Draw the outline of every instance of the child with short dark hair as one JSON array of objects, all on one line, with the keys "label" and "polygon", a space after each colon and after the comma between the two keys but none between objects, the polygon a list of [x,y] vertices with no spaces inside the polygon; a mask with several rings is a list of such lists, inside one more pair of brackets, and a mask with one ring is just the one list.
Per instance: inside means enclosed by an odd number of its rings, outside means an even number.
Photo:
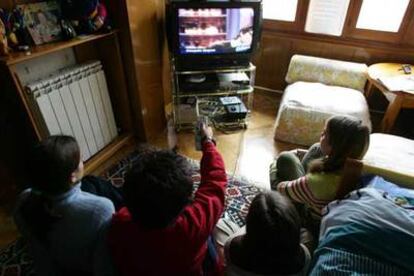
[{"label": "child with short dark hair", "polygon": [[28,241],[30,251],[34,259],[35,270],[37,275],[113,275],[114,271],[105,242],[106,231],[114,211],[114,206],[108,199],[100,197],[81,191],[81,181],[83,174],[83,164],[79,147],[75,139],[69,136],[58,135],[45,138],[34,150],[30,159],[29,173],[31,188],[23,191],[18,200],[15,215],[15,221],[21,233]]},{"label": "child with short dark hair", "polygon": [[127,208],[123,208],[114,216],[109,234],[109,243],[114,260],[122,275],[216,275],[220,273],[221,267],[216,255],[208,252],[215,253],[209,241],[213,230],[224,209],[225,188],[227,183],[227,179],[223,161],[212,139],[212,130],[204,125],[202,129],[203,139],[203,155],[200,166],[201,178],[201,183],[193,198],[192,193],[193,185],[189,163],[185,158],[169,151],[156,151],[144,154],[137,161],[127,175],[123,189]]},{"label": "child with short dark hair", "polygon": [[307,269],[311,260],[311,256],[308,249],[300,243],[301,225],[301,220],[295,208],[289,199],[277,192],[269,192],[259,193],[253,200],[249,209],[246,221],[246,228],[243,228],[226,242],[225,246],[226,268],[226,275],[233,276],[286,275],[306,275]]}]

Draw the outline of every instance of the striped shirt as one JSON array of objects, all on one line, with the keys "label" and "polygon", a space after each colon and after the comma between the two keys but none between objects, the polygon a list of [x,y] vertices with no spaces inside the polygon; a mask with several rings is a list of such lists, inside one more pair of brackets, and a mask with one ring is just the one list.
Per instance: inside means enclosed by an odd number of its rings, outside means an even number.
[{"label": "striped shirt", "polygon": [[307,175],[292,181],[287,181],[279,183],[277,187],[277,190],[291,199],[296,202],[305,204],[309,209],[313,218],[319,220],[321,219],[322,214],[322,210],[327,204],[335,199],[337,190],[340,183],[340,175],[333,173],[309,173]]},{"label": "striped shirt", "polygon": [[394,201],[387,193],[371,188],[365,188],[351,192],[346,198],[331,202],[326,208],[326,212],[321,222],[319,241],[318,247],[315,251],[310,275],[414,275],[414,234],[413,230],[414,220],[414,214],[412,210],[403,208]]},{"label": "striped shirt", "polygon": [[312,270],[309,275],[313,276],[320,275],[342,276],[343,275],[373,275],[402,276],[412,275],[410,272],[386,262],[377,260],[357,253],[353,253],[340,249],[328,248],[319,249],[316,253],[315,261],[317,259],[316,265]]}]

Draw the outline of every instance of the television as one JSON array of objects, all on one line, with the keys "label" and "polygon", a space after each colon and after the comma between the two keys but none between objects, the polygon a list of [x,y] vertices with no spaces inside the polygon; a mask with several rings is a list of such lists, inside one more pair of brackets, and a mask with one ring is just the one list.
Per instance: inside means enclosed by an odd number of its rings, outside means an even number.
[{"label": "television", "polygon": [[261,0],[245,0],[235,1],[213,0],[197,1],[171,0],[167,2],[166,11],[166,28],[170,52],[172,56],[176,70],[196,70],[231,67],[243,67],[248,65],[260,39],[262,16],[262,7]]}]

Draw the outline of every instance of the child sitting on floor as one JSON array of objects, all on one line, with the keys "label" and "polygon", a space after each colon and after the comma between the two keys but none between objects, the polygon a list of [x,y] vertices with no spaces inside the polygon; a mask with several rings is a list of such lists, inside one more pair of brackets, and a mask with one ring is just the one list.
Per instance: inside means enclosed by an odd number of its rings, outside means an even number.
[{"label": "child sitting on floor", "polygon": [[127,175],[123,187],[126,206],[114,215],[108,238],[112,255],[116,264],[122,275],[219,275],[222,269],[211,241],[211,234],[224,209],[225,189],[227,182],[223,159],[217,150],[212,139],[212,130],[204,125],[202,129],[202,145],[203,155],[200,166],[201,178],[201,184],[192,199],[193,184],[191,176],[191,168],[189,163],[185,158],[170,151],[157,151],[146,153],[140,156]]},{"label": "child sitting on floor", "polygon": [[[272,188],[287,196],[295,202],[304,204],[306,209],[310,211],[311,221],[315,222],[315,226],[319,224],[322,208],[337,197],[337,193],[341,182],[341,174],[347,158],[362,159],[368,149],[369,143],[369,129],[361,124],[361,121],[349,116],[332,116],[326,123],[320,138],[320,143],[314,144],[303,158],[301,162],[297,156],[291,152],[283,152],[279,156],[271,165],[270,170],[270,176]],[[316,228],[310,230],[315,232]]]},{"label": "child sitting on floor", "polygon": [[81,191],[81,181],[83,174],[83,164],[78,144],[73,137],[60,135],[47,137],[35,148],[30,160],[29,175],[31,188],[23,191],[18,200],[16,208],[15,221],[21,233],[28,241],[30,253],[34,259],[36,275],[111,275],[115,274],[105,240],[108,227],[115,207],[110,200]]},{"label": "child sitting on floor", "polygon": [[300,229],[301,221],[298,213],[289,199],[277,192],[265,192],[257,195],[252,202],[246,220],[246,228],[243,228],[225,243],[226,271],[226,275],[230,276],[271,275],[305,275],[311,259],[310,251],[302,244],[300,244]]}]

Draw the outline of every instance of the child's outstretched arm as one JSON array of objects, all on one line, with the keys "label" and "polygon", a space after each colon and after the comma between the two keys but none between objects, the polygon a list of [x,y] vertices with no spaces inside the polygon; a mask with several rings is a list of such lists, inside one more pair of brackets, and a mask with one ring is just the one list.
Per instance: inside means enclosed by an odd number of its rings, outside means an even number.
[{"label": "child's outstretched arm", "polygon": [[207,136],[202,145],[203,155],[200,166],[201,178],[201,182],[194,199],[193,203],[186,208],[184,215],[188,224],[187,224],[189,236],[196,236],[205,241],[212,232],[224,209],[225,197],[225,188],[227,184],[227,179],[224,162],[213,141]]}]

